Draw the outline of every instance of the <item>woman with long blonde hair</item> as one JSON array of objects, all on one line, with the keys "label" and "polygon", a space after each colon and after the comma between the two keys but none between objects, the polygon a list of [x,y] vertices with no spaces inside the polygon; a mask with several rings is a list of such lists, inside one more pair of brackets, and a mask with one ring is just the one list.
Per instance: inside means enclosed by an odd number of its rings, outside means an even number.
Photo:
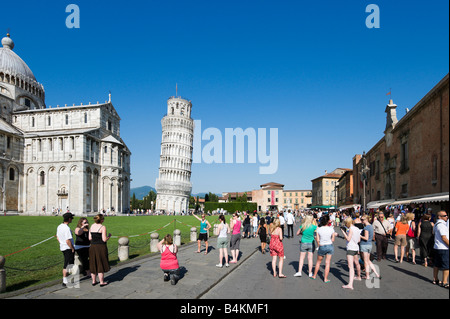
[{"label": "woman with long blonde hair", "polygon": [[412,264],[416,264],[415,258],[416,258],[417,239],[416,238],[416,224],[414,220],[416,214],[412,213],[407,213],[406,216],[409,227],[408,231],[406,235],[407,243],[407,245],[405,249],[406,259],[408,262],[409,254],[410,249],[412,252]]},{"label": "woman with long blonde hair", "polygon": [[302,270],[305,257],[308,252],[308,263],[309,277],[313,276],[312,270],[313,264],[313,254],[315,249],[314,240],[314,234],[317,228],[317,225],[312,215],[307,215],[303,220],[301,226],[297,232],[297,236],[302,235],[300,243],[300,252],[299,265],[298,272],[293,276],[298,277],[302,277]]},{"label": "woman with long blonde hair", "polygon": [[273,276],[277,278],[276,264],[276,260],[279,256],[278,277],[281,278],[286,278],[286,276],[282,273],[284,257],[284,249],[282,241],[283,239],[283,235],[279,219],[275,219],[272,224],[273,226],[271,234],[271,239],[269,247],[270,249],[270,254],[272,257],[272,264]]}]

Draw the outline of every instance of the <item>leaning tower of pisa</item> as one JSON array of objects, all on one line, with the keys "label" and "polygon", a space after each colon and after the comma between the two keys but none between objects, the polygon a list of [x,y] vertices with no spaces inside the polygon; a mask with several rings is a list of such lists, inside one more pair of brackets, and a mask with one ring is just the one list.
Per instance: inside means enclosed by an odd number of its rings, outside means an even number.
[{"label": "leaning tower of pisa", "polygon": [[167,115],[163,117],[161,122],[162,126],[162,137],[160,161],[159,176],[156,181],[155,187],[157,192],[156,206],[156,210],[162,210],[178,214],[188,211],[190,193],[191,195],[192,185],[190,181],[193,149],[193,142],[194,122],[191,116],[191,112],[192,106],[191,102],[179,97],[172,97],[168,99],[167,108]]}]

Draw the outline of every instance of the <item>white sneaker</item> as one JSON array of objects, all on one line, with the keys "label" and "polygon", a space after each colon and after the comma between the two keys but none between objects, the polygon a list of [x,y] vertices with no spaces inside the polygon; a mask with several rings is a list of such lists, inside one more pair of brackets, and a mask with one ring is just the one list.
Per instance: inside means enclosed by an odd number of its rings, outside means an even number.
[{"label": "white sneaker", "polygon": [[313,277],[313,273],[309,273],[309,276],[310,278]]},{"label": "white sneaker", "polygon": [[216,267],[222,268],[224,266],[221,264],[217,264]]},{"label": "white sneaker", "polygon": [[300,272],[296,272],[298,273],[294,274],[294,277],[301,277],[302,275],[302,273]]},{"label": "white sneaker", "polygon": [[229,264],[227,263],[226,262],[225,267],[229,267]]}]

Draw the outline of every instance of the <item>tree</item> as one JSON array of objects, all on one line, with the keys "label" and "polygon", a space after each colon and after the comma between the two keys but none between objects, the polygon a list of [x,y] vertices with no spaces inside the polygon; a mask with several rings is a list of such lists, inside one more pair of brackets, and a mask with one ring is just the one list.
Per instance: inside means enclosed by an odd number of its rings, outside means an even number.
[{"label": "tree", "polygon": [[[209,202],[218,202],[219,198],[216,194],[209,192],[208,194]],[[206,194],[205,196],[205,203],[206,201]]]},{"label": "tree", "polygon": [[137,202],[136,197],[134,192],[131,200],[131,209],[133,209],[137,208],[136,205],[137,207]]},{"label": "tree", "polygon": [[189,204],[189,208],[191,208],[195,209],[195,197],[191,196],[190,195]]},{"label": "tree", "polygon": [[245,192],[242,196],[238,196],[238,193],[236,193],[237,197],[236,195],[236,201],[239,202],[247,202],[247,193]]},{"label": "tree", "polygon": [[[149,209],[155,209],[156,204],[156,200],[157,194],[152,189],[147,196],[148,197],[148,201]],[[151,202],[153,202],[153,207],[151,206]]]}]

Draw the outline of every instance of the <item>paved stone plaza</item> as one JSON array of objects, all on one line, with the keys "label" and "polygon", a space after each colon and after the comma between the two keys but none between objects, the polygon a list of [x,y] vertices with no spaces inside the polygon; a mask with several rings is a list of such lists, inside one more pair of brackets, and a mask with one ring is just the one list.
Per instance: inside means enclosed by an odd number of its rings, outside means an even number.
[{"label": "paved stone plaza", "polygon": [[229,268],[219,268],[215,266],[218,262],[218,251],[216,247],[216,238],[211,238],[209,251],[207,255],[196,253],[196,242],[181,247],[178,256],[182,270],[182,277],[175,286],[163,281],[162,272],[159,267],[160,256],[156,255],[122,263],[114,267],[105,275],[109,285],[105,287],[91,286],[90,279],[83,279],[80,284],[80,288],[63,288],[59,282],[44,288],[6,294],[1,297],[17,299],[215,299],[336,299],[449,299],[449,290],[431,283],[432,269],[406,262],[399,264],[393,262],[393,246],[390,242],[387,261],[374,262],[379,268],[382,277],[379,288],[368,288],[365,281],[355,281],[353,291],[343,289],[340,287],[348,282],[348,271],[346,259],[345,242],[341,237],[336,238],[329,279],[332,281],[326,285],[323,281],[323,263],[316,280],[311,280],[305,272],[302,277],[292,277],[297,272],[299,257],[299,244],[298,237],[291,239],[284,239],[286,257],[283,271],[287,279],[273,278],[269,253],[261,254],[259,247],[259,238],[241,239],[241,255],[238,264],[230,264]]}]

